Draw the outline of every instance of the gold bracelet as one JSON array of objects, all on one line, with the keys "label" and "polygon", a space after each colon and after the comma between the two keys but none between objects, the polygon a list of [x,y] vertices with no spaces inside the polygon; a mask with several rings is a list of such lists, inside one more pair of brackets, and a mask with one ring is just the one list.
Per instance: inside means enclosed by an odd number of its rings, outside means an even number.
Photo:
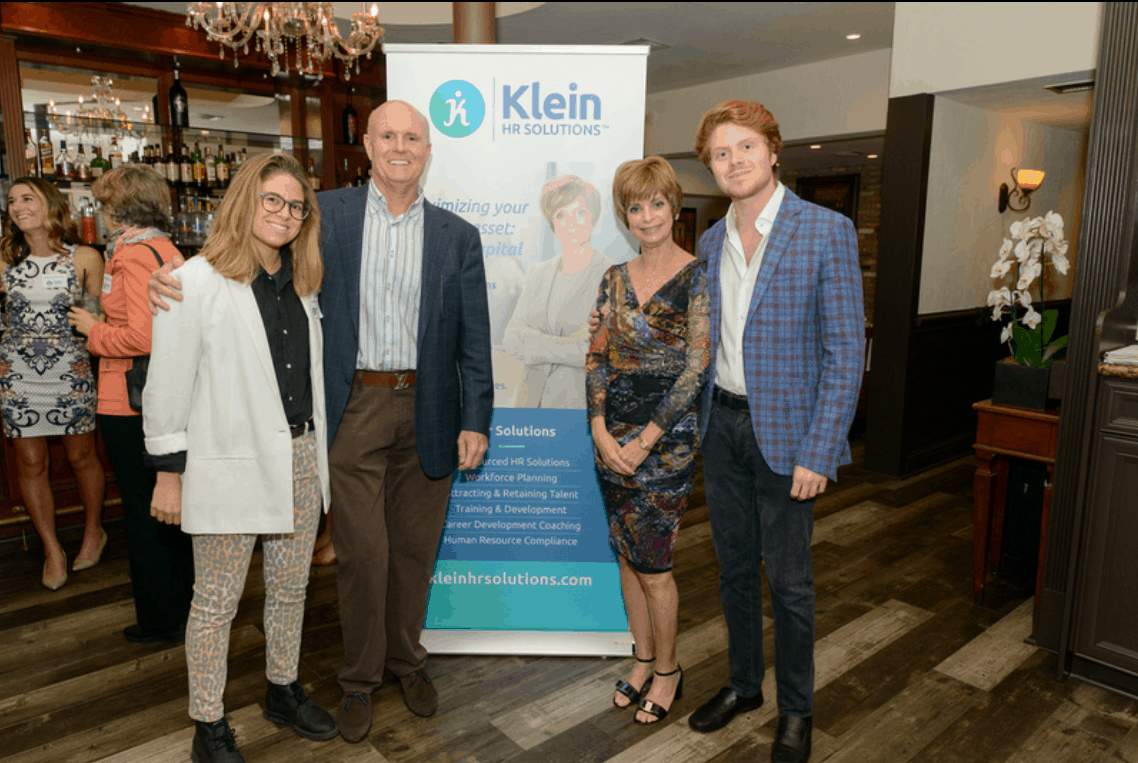
[{"label": "gold bracelet", "polygon": [[645,451],[650,450],[650,447],[644,439],[642,435],[638,435],[637,442],[640,448]]}]

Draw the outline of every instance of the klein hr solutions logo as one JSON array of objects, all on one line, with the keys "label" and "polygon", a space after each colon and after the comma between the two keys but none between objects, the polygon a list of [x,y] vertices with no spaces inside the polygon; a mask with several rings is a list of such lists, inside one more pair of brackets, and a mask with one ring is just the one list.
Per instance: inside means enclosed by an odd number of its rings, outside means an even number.
[{"label": "klein hr solutions logo", "polygon": [[599,136],[609,125],[601,124],[602,106],[600,95],[578,91],[578,83],[569,82],[568,92],[559,92],[547,84],[545,94],[541,82],[534,81],[528,84],[503,84],[501,101],[502,135],[558,136]]},{"label": "klein hr solutions logo", "polygon": [[486,112],[486,106],[481,92],[472,84],[463,80],[451,80],[439,86],[432,95],[429,108],[431,121],[440,132],[452,138],[462,138],[474,133],[483,123]]}]

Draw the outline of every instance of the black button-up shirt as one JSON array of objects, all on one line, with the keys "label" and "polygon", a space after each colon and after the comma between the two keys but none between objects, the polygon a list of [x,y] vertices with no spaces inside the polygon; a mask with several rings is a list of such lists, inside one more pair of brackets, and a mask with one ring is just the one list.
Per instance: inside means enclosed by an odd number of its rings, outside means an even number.
[{"label": "black button-up shirt", "polygon": [[[281,250],[281,267],[272,276],[262,269],[254,279],[251,286],[264,326],[278,386],[287,421],[290,426],[306,423],[313,415],[308,323],[303,304],[295,291],[292,279],[291,251],[286,248]],[[146,463],[159,471],[181,473],[185,471],[186,451],[158,456],[147,455]]]},{"label": "black button-up shirt", "polygon": [[308,325],[304,307],[293,286],[291,252],[287,249],[281,249],[281,267],[272,276],[263,270],[253,279],[252,288],[264,325],[287,423],[292,426],[306,422],[313,414]]}]

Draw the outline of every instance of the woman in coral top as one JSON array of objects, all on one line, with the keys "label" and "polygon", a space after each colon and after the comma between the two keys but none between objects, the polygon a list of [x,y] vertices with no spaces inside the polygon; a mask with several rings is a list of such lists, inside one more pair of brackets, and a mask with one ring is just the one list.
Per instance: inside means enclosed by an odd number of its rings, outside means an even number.
[{"label": "woman in coral top", "polygon": [[97,411],[99,428],[119,486],[128,541],[137,623],[124,629],[124,637],[135,642],[181,641],[193,592],[193,560],[190,539],[177,528],[159,522],[150,516],[150,500],[156,480],[156,471],[146,466],[141,415],[129,405],[125,372],[131,368],[135,358],[151,353],[151,317],[147,305],[146,285],[152,272],[178,252],[170,240],[170,197],[165,181],[149,169],[128,163],[102,175],[94,184],[92,191],[102,206],[108,229],[114,231],[107,245],[108,258],[102,288],[102,306],[106,322],[98,322],[89,312],[76,308],[68,314],[73,326],[88,338],[89,351],[100,358]]}]

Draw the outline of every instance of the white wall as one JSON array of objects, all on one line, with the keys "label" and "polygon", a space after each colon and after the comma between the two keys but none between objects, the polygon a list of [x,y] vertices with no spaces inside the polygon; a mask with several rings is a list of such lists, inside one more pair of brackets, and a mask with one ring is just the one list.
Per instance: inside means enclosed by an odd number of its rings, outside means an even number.
[{"label": "white wall", "polygon": [[889,97],[938,92],[1093,70],[1096,65],[1101,4],[1070,2],[1018,3],[988,2],[953,3],[897,2],[895,10]]},{"label": "white wall", "polygon": [[890,50],[883,49],[847,57],[650,94],[646,98],[645,154],[679,154],[692,152],[697,128],[701,117],[710,108],[723,100],[738,98],[761,101],[778,119],[784,142],[884,131],[887,111]]},{"label": "white wall", "polygon": [[[985,306],[988,291],[1000,284],[990,278],[990,270],[1011,222],[1055,210],[1063,217],[1072,268],[1066,277],[1053,272],[1047,298],[1070,298],[1072,276],[1078,266],[1077,241],[1083,186],[1086,138],[1084,133],[1027,122],[938,97],[935,101],[918,313],[926,314]],[[1032,194],[1028,212],[998,211],[997,202],[1000,183],[1011,183],[1010,174],[1012,167],[1040,169],[1047,173],[1042,186]]]}]

